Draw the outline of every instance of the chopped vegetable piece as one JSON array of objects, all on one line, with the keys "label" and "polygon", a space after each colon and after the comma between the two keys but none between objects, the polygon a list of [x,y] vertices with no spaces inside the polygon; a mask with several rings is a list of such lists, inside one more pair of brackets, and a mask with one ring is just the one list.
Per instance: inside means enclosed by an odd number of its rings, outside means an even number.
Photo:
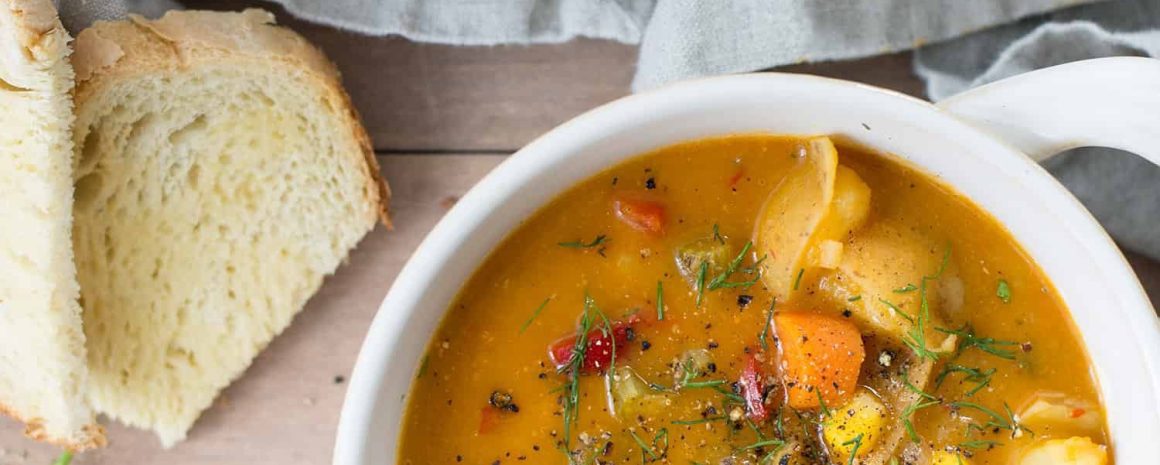
[{"label": "chopped vegetable piece", "polygon": [[619,219],[626,224],[638,230],[649,234],[660,235],[664,233],[666,218],[666,210],[663,204],[656,201],[628,198],[619,198],[613,201],[613,209]]},{"label": "chopped vegetable piece", "polygon": [[690,286],[696,286],[699,279],[702,267],[704,267],[706,276],[716,276],[725,271],[731,260],[730,249],[726,243],[716,240],[712,237],[704,237],[678,246],[674,258],[678,269],[683,277]]},{"label": "chopped vegetable piece", "polygon": [[486,406],[481,409],[478,433],[482,435],[494,432],[498,425],[500,420],[500,411],[490,406]]},{"label": "chopped vegetable piece", "polygon": [[[847,320],[826,315],[802,313],[783,313],[774,316],[774,324],[779,343],[779,366],[786,389],[788,405],[798,409],[811,409],[820,407],[819,399],[831,405],[845,404],[853,394],[865,353],[861,336],[856,326]],[[815,389],[820,391],[820,396],[814,393]]]},{"label": "chopped vegetable piece", "polygon": [[[822,428],[823,435],[831,450],[837,453],[841,462],[846,462],[852,453],[857,457],[863,457],[874,448],[889,426],[887,409],[883,403],[867,389],[858,389],[851,401],[835,410],[834,416],[824,422]],[[861,437],[856,452],[853,447],[857,437]]]},{"label": "chopped vegetable piece", "polygon": [[1021,422],[1030,428],[1051,433],[1056,436],[1065,434],[1070,435],[1094,435],[1099,434],[1102,424],[1097,405],[1056,392],[1037,392],[1025,403],[1018,416]]},{"label": "chopped vegetable piece", "polygon": [[1004,303],[1010,303],[1012,295],[1010,287],[1008,283],[1005,279],[999,279],[996,291],[996,296]]},{"label": "chopped vegetable piece", "polygon": [[663,414],[670,403],[669,394],[657,391],[631,368],[626,366],[616,366],[613,376],[606,378],[606,383],[609,393],[610,411],[619,418],[626,419],[636,418],[637,416],[652,417]]},{"label": "chopped vegetable piece", "polygon": [[1023,453],[1017,465],[1106,465],[1108,461],[1106,446],[1097,444],[1086,437],[1070,437],[1072,438],[1046,440]]},{"label": "chopped vegetable piece", "polygon": [[761,422],[768,418],[769,413],[764,404],[764,387],[761,381],[761,375],[758,362],[755,357],[751,355],[746,359],[746,363],[742,370],[738,383],[741,389],[741,394],[745,401],[746,407],[747,417],[755,422]]},{"label": "chopped vegetable piece", "polygon": [[[613,340],[619,353],[618,357],[628,353],[627,349],[632,333],[633,326],[640,322],[639,316],[633,315],[626,320],[612,324],[611,333],[611,338],[600,329],[593,329],[588,332],[585,346],[583,363],[581,367],[581,373],[586,374],[600,373],[607,369],[613,362]],[[573,335],[558,340],[549,345],[548,351],[550,359],[557,369],[567,366],[571,360],[576,343],[577,336]]]}]

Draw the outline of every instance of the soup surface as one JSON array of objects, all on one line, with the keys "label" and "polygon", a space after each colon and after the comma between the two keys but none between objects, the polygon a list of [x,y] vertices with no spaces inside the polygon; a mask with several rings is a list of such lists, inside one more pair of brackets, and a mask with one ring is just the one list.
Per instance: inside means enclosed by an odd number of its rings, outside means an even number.
[{"label": "soup surface", "polygon": [[1086,355],[1055,290],[1004,229],[965,198],[895,160],[819,139],[745,134],[676,145],[627,161],[573,187],[528,220],[497,248],[464,287],[431,343],[411,390],[398,459],[401,464],[649,464],[1104,464],[1110,454],[1101,405]]}]

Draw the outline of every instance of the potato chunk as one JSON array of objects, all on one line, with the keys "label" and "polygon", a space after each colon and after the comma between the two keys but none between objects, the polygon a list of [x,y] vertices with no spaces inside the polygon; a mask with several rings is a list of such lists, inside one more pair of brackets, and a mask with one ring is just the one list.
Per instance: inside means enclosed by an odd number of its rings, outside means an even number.
[{"label": "potato chunk", "polygon": [[1086,437],[1070,437],[1072,438],[1046,440],[1025,451],[1017,464],[1021,465],[1106,465],[1108,460],[1106,446],[1097,444]]},{"label": "potato chunk", "polygon": [[1092,403],[1069,397],[1062,393],[1048,392],[1036,392],[1019,414],[1022,423],[1036,431],[1050,432],[1054,435],[1079,435],[1096,434],[1100,431],[1102,420],[1099,413],[1099,406]]},{"label": "potato chunk", "polygon": [[859,389],[848,403],[832,410],[832,417],[823,424],[823,435],[829,447],[838,457],[833,457],[837,463],[846,463],[851,453],[858,457],[863,457],[874,449],[888,427],[889,421],[886,406],[872,393],[866,389]]}]

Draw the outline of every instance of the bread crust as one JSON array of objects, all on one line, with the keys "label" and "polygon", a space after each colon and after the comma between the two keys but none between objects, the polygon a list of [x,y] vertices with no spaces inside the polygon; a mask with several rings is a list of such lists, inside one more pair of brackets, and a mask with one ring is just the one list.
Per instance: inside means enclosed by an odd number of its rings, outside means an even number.
[{"label": "bread crust", "polygon": [[345,118],[352,137],[358,142],[368,181],[364,188],[366,199],[375,206],[376,215],[385,226],[391,227],[389,211],[390,191],[380,172],[371,142],[348,95],[342,87],[338,70],[320,51],[295,32],[276,25],[273,14],[261,9],[247,9],[241,12],[171,11],[155,21],[131,14],[129,21],[99,22],[77,35],[72,61],[77,77],[74,102],[78,108],[109,84],[138,75],[167,71],[186,70],[204,63],[220,63],[224,61],[255,61],[284,64],[294,69],[303,70],[340,105],[339,111]]},{"label": "bread crust", "polygon": [[73,452],[79,452],[87,450],[106,447],[107,443],[104,427],[98,424],[85,425],[82,429],[86,437],[80,441],[70,441],[62,438],[58,438],[48,435],[43,428],[41,420],[34,418],[27,418],[0,401],[0,414],[11,417],[25,424],[25,436],[34,440],[58,446]]},{"label": "bread crust", "polygon": [[[70,37],[60,22],[55,8],[51,0],[0,0],[0,24],[8,25],[11,29],[0,32],[12,40],[0,40],[5,46],[0,52],[3,56],[0,62],[10,67],[7,71],[15,74],[51,72],[69,54],[68,45]],[[56,445],[72,451],[81,451],[106,446],[104,428],[95,423],[84,425],[79,438],[63,438],[50,435],[43,426],[43,420],[20,412],[0,399],[0,413],[25,423],[25,435],[32,439]],[[60,77],[71,80],[71,76]]]}]

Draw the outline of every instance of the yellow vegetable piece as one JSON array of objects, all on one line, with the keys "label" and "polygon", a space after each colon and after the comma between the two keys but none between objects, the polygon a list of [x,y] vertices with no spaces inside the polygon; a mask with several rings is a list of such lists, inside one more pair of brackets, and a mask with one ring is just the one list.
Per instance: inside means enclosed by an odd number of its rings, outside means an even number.
[{"label": "yellow vegetable piece", "polygon": [[1095,443],[1086,437],[1072,437],[1065,439],[1056,439],[1044,441],[1025,451],[1017,464],[1021,465],[1106,465],[1108,460],[1106,447]]},{"label": "yellow vegetable piece", "polygon": [[859,389],[849,403],[839,408],[831,409],[832,416],[823,425],[823,436],[830,449],[836,456],[836,462],[845,463],[852,452],[857,457],[863,457],[875,447],[888,428],[889,419],[886,407],[873,393],[866,389]]},{"label": "yellow vegetable piece", "polygon": [[1073,398],[1061,393],[1055,392],[1040,391],[1035,393],[1025,404],[1024,408],[1018,413],[1021,423],[1038,432],[1047,432],[1054,436],[1078,436],[1099,434],[1102,423],[1099,406],[1081,399]]},{"label": "yellow vegetable piece", "polygon": [[778,296],[784,297],[793,293],[800,271],[819,266],[833,267],[840,253],[834,242],[845,240],[850,234],[864,223],[869,213],[871,189],[852,169],[838,165],[838,153],[832,142],[825,136],[806,141],[804,159],[788,172],[763,205],[755,230],[756,253],[767,257],[762,265],[764,282]]},{"label": "yellow vegetable piece", "polygon": [[930,465],[971,465],[970,460],[958,453],[951,452],[940,450],[932,452]]},{"label": "yellow vegetable piece", "polygon": [[[938,273],[947,246],[933,241],[918,232],[881,223],[872,223],[859,231],[846,245],[837,269],[819,279],[818,288],[838,302],[841,308],[849,308],[861,326],[875,329],[897,341],[901,341],[915,322],[921,307],[921,294],[919,290],[924,276],[933,276]],[[931,317],[925,323],[926,344],[930,350],[937,351],[946,337],[932,328],[944,325],[939,316],[939,287],[937,281],[928,279],[926,294]],[[939,279],[948,279],[954,270],[947,270]]]},{"label": "yellow vegetable piece", "polygon": [[762,279],[774,294],[780,297],[788,296],[801,269],[805,268],[804,263],[813,235],[823,220],[833,199],[838,157],[836,149],[831,141],[825,137],[806,140],[804,158],[788,172],[764,204],[756,224],[755,241],[757,256],[768,256],[762,264]]}]

